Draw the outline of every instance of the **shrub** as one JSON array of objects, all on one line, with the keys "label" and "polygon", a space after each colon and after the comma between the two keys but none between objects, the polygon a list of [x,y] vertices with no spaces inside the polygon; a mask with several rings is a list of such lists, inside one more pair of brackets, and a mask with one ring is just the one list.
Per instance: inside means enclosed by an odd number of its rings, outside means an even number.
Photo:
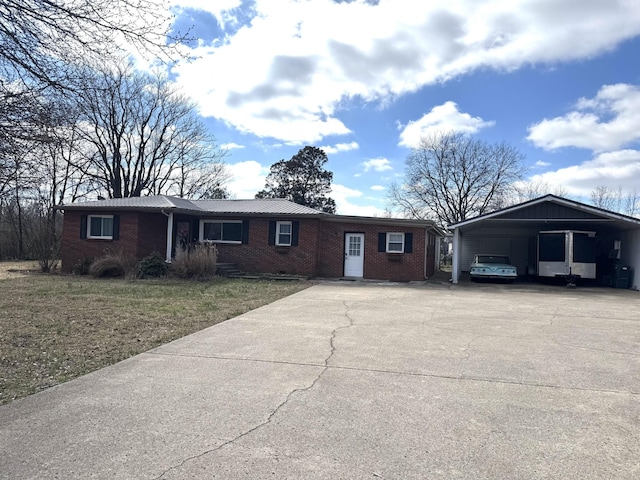
[{"label": "shrub", "polygon": [[107,252],[101,257],[92,262],[88,269],[88,273],[94,277],[130,277],[134,276],[135,268],[135,259],[131,256],[125,254],[121,251],[117,252]]},{"label": "shrub", "polygon": [[167,274],[168,268],[163,256],[157,252],[153,252],[138,263],[137,272],[139,278],[160,277]]},{"label": "shrub", "polygon": [[76,263],[72,267],[72,273],[75,275],[88,275],[90,266],[94,259],[87,257],[83,257],[85,258],[78,259]]},{"label": "shrub", "polygon": [[183,279],[195,279],[204,280],[212,278],[216,275],[217,267],[217,249],[214,245],[204,244],[198,244],[188,249],[177,249],[175,258],[171,265],[171,270],[174,275]]}]

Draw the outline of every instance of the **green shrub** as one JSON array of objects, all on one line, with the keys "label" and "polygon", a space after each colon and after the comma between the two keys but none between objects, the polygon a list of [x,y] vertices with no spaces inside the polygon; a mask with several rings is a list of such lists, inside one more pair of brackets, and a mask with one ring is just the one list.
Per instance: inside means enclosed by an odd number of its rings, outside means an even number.
[{"label": "green shrub", "polygon": [[167,265],[163,256],[157,252],[153,252],[138,263],[137,270],[138,278],[159,277],[166,275],[168,271]]},{"label": "green shrub", "polygon": [[186,279],[206,280],[215,276],[217,269],[217,249],[214,245],[206,244],[198,244],[188,249],[177,249],[175,257],[171,265],[171,272],[179,278]]}]

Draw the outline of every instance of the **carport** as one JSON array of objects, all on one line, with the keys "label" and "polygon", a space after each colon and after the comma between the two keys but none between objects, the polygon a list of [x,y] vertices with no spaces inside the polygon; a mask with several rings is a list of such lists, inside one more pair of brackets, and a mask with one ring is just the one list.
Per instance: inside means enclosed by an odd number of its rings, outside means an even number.
[{"label": "carport", "polygon": [[[615,264],[629,266],[633,272],[640,272],[640,219],[623,215],[553,195],[547,195],[542,197],[454,224],[448,226],[453,232],[452,282],[457,284],[463,271],[468,272],[474,253],[484,253],[508,255],[520,274],[536,273],[537,253],[537,236],[540,231],[563,230],[575,230],[595,232],[597,251],[597,276],[600,281]],[[638,285],[637,278],[632,281],[632,285]]]}]

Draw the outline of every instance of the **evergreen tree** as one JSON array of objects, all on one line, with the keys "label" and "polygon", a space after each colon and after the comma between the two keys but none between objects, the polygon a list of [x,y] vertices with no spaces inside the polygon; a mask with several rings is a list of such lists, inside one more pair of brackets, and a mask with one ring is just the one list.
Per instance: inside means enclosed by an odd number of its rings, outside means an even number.
[{"label": "evergreen tree", "polygon": [[328,160],[327,156],[323,150],[313,146],[306,146],[288,161],[282,160],[272,165],[265,184],[265,189],[256,194],[256,198],[284,198],[298,204],[328,213],[334,214],[336,210],[335,201],[329,197],[333,173],[324,169],[324,166]]}]

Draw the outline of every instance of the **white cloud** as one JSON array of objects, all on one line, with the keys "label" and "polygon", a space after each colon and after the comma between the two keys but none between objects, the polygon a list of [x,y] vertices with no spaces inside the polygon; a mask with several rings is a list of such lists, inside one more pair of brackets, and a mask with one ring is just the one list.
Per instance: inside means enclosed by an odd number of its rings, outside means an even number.
[{"label": "white cloud", "polygon": [[640,176],[640,150],[620,150],[601,154],[580,164],[532,176],[530,181],[561,187],[573,196],[589,197],[591,191],[600,185],[605,185],[615,189],[619,187],[630,192],[638,189],[638,180]]},{"label": "white cloud", "polygon": [[231,143],[222,144],[220,147],[222,149],[227,150],[238,149],[242,149],[246,147],[244,145],[240,145],[236,143],[231,142]]},{"label": "white cloud", "polygon": [[361,165],[364,169],[365,172],[372,170],[379,172],[387,171],[393,169],[389,160],[385,158],[374,158],[376,159],[371,159],[361,163]]},{"label": "white cloud", "polygon": [[334,184],[332,187],[332,191],[330,197],[334,199],[336,203],[337,214],[343,215],[366,216],[384,216],[384,210],[371,205],[367,205],[363,206],[354,204],[350,199],[363,197],[363,193],[361,191],[350,188],[340,184]]},{"label": "white cloud", "polygon": [[386,190],[386,187],[384,186],[378,185],[374,185],[370,187],[371,190],[378,191],[382,191]]},{"label": "white cloud", "polygon": [[[451,79],[481,68],[510,70],[537,63],[551,63],[593,57],[640,33],[640,10],[633,1],[606,2],[602,1],[566,0],[559,2],[453,0],[445,3],[408,0],[381,0],[377,2],[351,2],[279,0],[256,0],[246,13],[250,19],[218,44],[198,46],[191,52],[196,59],[190,62],[181,62],[174,70],[185,90],[198,100],[203,114],[217,118],[242,131],[292,144],[313,143],[329,135],[344,135],[351,131],[337,116],[338,109],[348,107],[351,98],[386,104],[389,100],[417,90],[424,86]],[[239,5],[237,1],[172,0],[175,5],[196,6],[221,18],[231,14],[227,9]]]},{"label": "white cloud", "polygon": [[535,167],[543,168],[546,167],[550,166],[551,164],[550,162],[540,161],[540,160],[535,162]]},{"label": "white cloud", "polygon": [[340,152],[344,152],[348,151],[357,150],[359,147],[358,142],[353,141],[349,143],[339,143],[333,146],[325,146],[319,147],[327,154],[335,154]]},{"label": "white cloud", "polygon": [[253,198],[258,191],[264,189],[266,176],[269,174],[269,167],[263,167],[260,163],[250,160],[228,165],[228,167],[233,176],[228,185],[229,190],[234,198],[241,199],[246,199]]},{"label": "white cloud", "polygon": [[601,152],[609,150],[616,150],[640,140],[640,87],[636,85],[621,84],[603,86],[593,99],[580,99],[575,106],[576,110],[570,112],[564,116],[551,119],[545,119],[529,128],[529,134],[527,138],[537,146],[549,150],[565,147],[573,147],[584,148]]},{"label": "white cloud", "polygon": [[486,121],[479,117],[473,117],[469,114],[460,112],[455,102],[449,101],[441,105],[435,107],[428,113],[424,115],[419,120],[409,122],[404,128],[400,134],[400,140],[399,145],[411,148],[419,144],[421,137],[429,137],[435,134],[450,132],[459,132],[471,134],[475,133],[482,128],[493,126],[495,122]]}]

